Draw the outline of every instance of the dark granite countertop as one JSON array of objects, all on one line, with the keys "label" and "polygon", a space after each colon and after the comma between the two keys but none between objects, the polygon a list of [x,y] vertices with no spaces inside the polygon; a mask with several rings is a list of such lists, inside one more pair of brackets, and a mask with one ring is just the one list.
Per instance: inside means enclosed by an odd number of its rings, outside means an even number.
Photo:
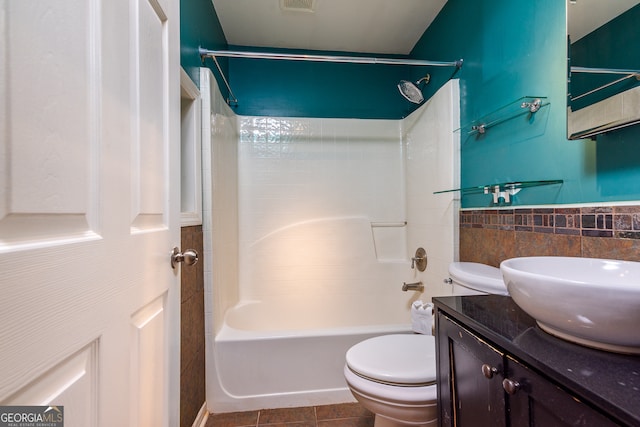
[{"label": "dark granite countertop", "polygon": [[589,348],[562,340],[543,331],[536,325],[535,320],[520,309],[510,297],[491,295],[467,296],[438,297],[433,300],[436,309],[443,311],[463,325],[481,335],[486,339],[584,400],[630,426],[640,426],[640,356],[618,354]]}]

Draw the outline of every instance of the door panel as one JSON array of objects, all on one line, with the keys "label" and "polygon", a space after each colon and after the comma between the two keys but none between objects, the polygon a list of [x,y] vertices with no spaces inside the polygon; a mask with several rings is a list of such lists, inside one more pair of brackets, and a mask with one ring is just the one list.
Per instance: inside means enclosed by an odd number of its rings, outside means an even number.
[{"label": "door panel", "polygon": [[133,2],[132,36],[134,40],[134,46],[131,52],[132,74],[133,85],[132,90],[132,102],[138,112],[133,124],[134,128],[133,142],[134,174],[133,205],[134,231],[162,227],[166,218],[165,211],[167,206],[166,191],[166,157],[168,140],[165,131],[165,113],[168,107],[166,90],[159,90],[167,79],[166,71],[166,40],[165,33],[166,15],[157,2],[144,0],[137,0]]},{"label": "door panel", "polygon": [[131,337],[131,371],[133,407],[131,421],[132,426],[161,426],[163,414],[157,404],[163,400],[163,393],[166,388],[166,380],[163,374],[165,367],[158,355],[163,354],[165,346],[164,339],[166,316],[165,296],[161,296],[138,311],[132,318],[133,331]]},{"label": "door panel", "polygon": [[0,237],[0,405],[64,405],[65,426],[172,426],[178,424],[179,356],[179,271],[172,270],[169,260],[170,249],[179,245],[179,3],[175,0],[133,0],[72,0],[57,2],[0,0]]},{"label": "door panel", "polygon": [[54,401],[60,405],[69,408],[75,408],[68,413],[65,413],[65,422],[70,425],[93,427],[98,425],[96,406],[98,385],[98,345],[97,340],[51,369],[46,373],[32,382],[4,401],[5,405],[18,405],[24,402],[29,402],[40,405],[46,405],[50,402]]},{"label": "door panel", "polygon": [[[0,73],[0,107],[2,128],[0,157],[0,251],[16,250],[17,246],[42,245],[49,241],[90,238],[97,232],[97,201],[94,190],[99,184],[92,160],[98,151],[97,118],[98,105],[96,97],[89,96],[99,90],[95,65],[97,61],[97,23],[92,12],[97,5],[96,1],[72,0],[53,8],[50,3],[33,0],[14,2],[3,0],[0,5],[4,18],[0,23],[0,43],[2,66]],[[68,31],[57,31],[61,27]]]}]

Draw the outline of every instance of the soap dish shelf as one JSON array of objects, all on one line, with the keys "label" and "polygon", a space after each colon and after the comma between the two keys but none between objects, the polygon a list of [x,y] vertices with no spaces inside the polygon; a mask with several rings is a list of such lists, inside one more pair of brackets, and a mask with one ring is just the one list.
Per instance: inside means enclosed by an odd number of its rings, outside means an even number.
[{"label": "soap dish shelf", "polygon": [[480,134],[484,134],[489,128],[497,125],[525,114],[534,114],[544,107],[550,104],[547,97],[537,96],[524,96],[512,102],[457,129],[456,132],[465,132],[469,135]]},{"label": "soap dish shelf", "polygon": [[541,180],[537,181],[532,181],[510,182],[505,183],[491,184],[440,191],[435,192],[432,194],[439,194],[459,191],[462,195],[479,194],[492,194],[494,204],[510,204],[512,201],[512,197],[521,191],[522,189],[527,188],[551,185],[559,184],[563,184],[563,180]]}]

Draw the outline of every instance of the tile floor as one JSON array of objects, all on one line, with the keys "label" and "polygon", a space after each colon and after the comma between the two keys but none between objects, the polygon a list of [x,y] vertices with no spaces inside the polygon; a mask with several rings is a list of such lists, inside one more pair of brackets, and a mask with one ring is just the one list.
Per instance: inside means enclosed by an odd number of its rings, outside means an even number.
[{"label": "tile floor", "polygon": [[290,427],[372,427],[374,423],[374,417],[372,413],[363,408],[357,403],[345,403],[342,404],[306,407],[275,409],[267,409],[256,411],[216,414],[210,414],[205,427],[247,427],[251,426]]}]

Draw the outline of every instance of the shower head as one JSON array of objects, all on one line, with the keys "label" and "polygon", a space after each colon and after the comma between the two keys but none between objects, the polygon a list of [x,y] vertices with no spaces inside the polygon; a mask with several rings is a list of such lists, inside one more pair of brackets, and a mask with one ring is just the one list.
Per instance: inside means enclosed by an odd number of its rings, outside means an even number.
[{"label": "shower head", "polygon": [[414,83],[409,81],[403,80],[400,81],[397,86],[401,94],[409,101],[416,104],[421,104],[424,100],[423,94],[419,87],[418,87],[420,83],[425,82],[425,84],[428,84],[430,80],[430,76],[428,73],[426,76],[420,79]]}]

